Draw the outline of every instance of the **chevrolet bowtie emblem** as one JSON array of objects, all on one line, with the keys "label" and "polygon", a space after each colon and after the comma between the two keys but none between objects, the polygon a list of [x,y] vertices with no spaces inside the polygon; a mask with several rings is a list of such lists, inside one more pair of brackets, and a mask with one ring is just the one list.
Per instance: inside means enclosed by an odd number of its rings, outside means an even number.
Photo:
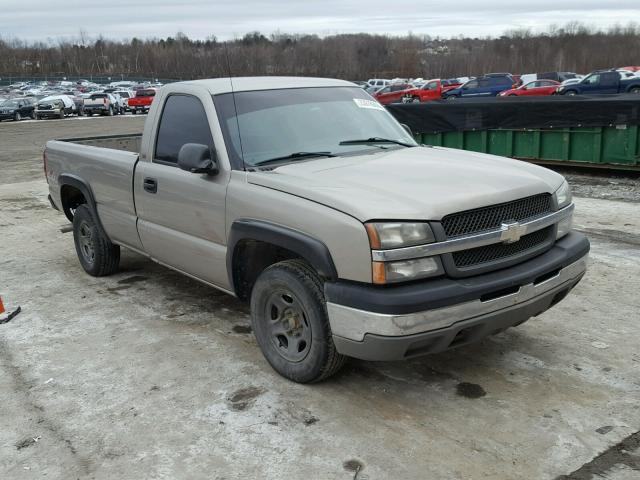
[{"label": "chevrolet bowtie emblem", "polygon": [[526,226],[521,225],[517,222],[513,222],[509,223],[501,223],[501,241],[504,243],[513,243],[519,241],[522,236],[526,233]]}]

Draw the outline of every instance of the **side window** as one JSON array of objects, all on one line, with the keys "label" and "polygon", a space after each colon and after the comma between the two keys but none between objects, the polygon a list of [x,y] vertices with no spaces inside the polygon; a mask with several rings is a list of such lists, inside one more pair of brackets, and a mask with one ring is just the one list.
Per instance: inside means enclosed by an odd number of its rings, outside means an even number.
[{"label": "side window", "polygon": [[391,89],[390,87],[385,87],[383,88],[377,93],[382,94],[389,93]]},{"label": "side window", "polygon": [[590,76],[585,80],[585,83],[593,85],[598,84],[600,79],[600,75],[599,74],[595,74]]},{"label": "side window", "polygon": [[480,88],[489,87],[491,84],[491,80],[488,78],[483,78],[478,81],[478,85]]},{"label": "side window", "polygon": [[606,85],[615,85],[618,81],[620,78],[620,74],[617,72],[609,72],[602,74],[601,80],[601,84]]},{"label": "side window", "polygon": [[470,89],[477,88],[478,86],[478,81],[476,80],[475,80],[468,82],[464,87],[466,90],[467,88]]},{"label": "side window", "polygon": [[213,141],[209,125],[203,105],[197,98],[187,95],[170,95],[165,103],[157,134],[154,161],[171,164],[177,164],[179,151],[185,143],[197,143],[207,145],[213,149]]}]

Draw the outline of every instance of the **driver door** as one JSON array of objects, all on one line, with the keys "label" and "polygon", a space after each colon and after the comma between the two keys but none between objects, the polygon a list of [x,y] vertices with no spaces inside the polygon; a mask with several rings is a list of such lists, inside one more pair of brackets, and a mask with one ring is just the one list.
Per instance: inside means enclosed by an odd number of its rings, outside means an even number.
[{"label": "driver door", "polygon": [[[147,146],[150,158],[137,164],[134,182],[135,201],[138,218],[138,232],[145,251],[155,260],[224,289],[229,286],[226,272],[225,201],[227,184],[229,180],[229,167],[221,164],[218,154],[219,174],[215,176],[192,173],[178,168],[178,152],[185,143],[205,144],[216,151],[211,128],[218,125],[211,98],[195,94],[186,94],[170,93],[165,97],[161,112],[157,112],[157,131],[152,133],[154,140]],[[217,145],[219,151],[223,145]]]}]

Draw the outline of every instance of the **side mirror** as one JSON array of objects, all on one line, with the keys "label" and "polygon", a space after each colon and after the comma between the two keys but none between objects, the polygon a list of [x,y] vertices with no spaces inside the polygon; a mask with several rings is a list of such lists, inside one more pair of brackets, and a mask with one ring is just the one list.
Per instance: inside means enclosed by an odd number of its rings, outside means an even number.
[{"label": "side mirror", "polygon": [[414,136],[409,126],[403,123],[401,123],[402,128],[413,138]]},{"label": "side mirror", "polygon": [[215,152],[211,151],[210,147],[202,144],[188,143],[182,146],[178,154],[178,167],[183,170],[193,173],[212,175],[218,174],[219,170],[215,156]]}]

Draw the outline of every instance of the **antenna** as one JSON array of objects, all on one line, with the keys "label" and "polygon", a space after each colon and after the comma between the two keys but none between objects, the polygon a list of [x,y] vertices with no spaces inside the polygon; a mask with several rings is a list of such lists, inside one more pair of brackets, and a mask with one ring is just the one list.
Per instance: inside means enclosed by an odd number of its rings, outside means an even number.
[{"label": "antenna", "polygon": [[231,65],[228,47],[228,42],[225,40],[224,45],[225,55],[226,59],[228,72],[228,76],[230,81],[231,92],[235,113],[237,131],[240,149],[240,155],[242,159],[245,170],[246,172],[246,166],[244,163],[244,158],[242,142],[238,117],[238,113],[233,82],[233,78],[231,70]]}]

